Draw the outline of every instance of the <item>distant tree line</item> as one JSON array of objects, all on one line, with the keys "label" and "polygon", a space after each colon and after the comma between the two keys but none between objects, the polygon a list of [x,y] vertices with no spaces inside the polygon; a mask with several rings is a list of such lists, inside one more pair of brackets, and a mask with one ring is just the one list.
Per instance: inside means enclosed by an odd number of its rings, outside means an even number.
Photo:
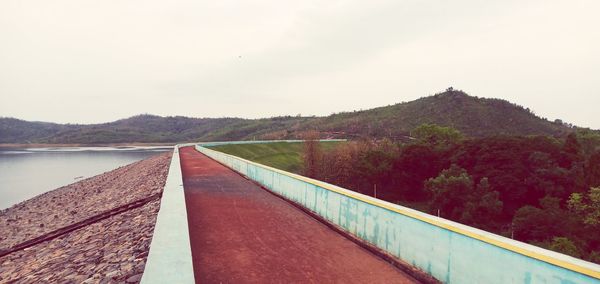
[{"label": "distant tree line", "polygon": [[553,122],[537,117],[530,110],[503,100],[472,97],[461,91],[449,88],[445,92],[413,101],[365,110],[340,113],[322,117],[306,116],[284,116],[260,119],[245,119],[228,117],[216,118],[194,118],[178,116],[164,117],[152,115],[140,115],[107,123],[84,125],[76,125],[35,122],[0,117],[0,143],[100,144],[102,143],[161,142],[222,141],[229,140],[284,139],[294,139],[307,130],[317,130],[322,133],[328,133],[328,137],[341,138],[367,137],[381,139],[385,138],[396,140],[409,136],[413,129],[424,123],[433,123],[452,127],[460,130],[467,137],[484,137],[496,135],[528,135],[532,134],[564,137],[575,130],[573,126],[559,121]]}]

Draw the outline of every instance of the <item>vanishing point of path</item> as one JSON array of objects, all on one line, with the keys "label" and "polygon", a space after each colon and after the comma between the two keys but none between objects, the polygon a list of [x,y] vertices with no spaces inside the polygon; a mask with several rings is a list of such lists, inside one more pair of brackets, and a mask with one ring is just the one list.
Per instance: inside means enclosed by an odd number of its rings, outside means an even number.
[{"label": "vanishing point of path", "polygon": [[393,266],[372,254],[285,201],[273,195],[224,166],[198,152],[192,147],[180,148],[180,156],[183,175],[193,261],[196,283],[299,283],[416,283],[416,281]]}]

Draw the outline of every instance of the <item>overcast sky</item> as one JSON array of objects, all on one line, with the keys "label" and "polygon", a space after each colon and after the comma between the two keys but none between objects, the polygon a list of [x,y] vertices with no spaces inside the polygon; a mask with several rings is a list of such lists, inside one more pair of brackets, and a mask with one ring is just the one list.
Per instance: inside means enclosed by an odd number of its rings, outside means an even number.
[{"label": "overcast sky", "polygon": [[369,108],[411,100],[439,92],[451,86],[475,96],[503,98],[530,108],[540,115],[553,120],[557,118],[582,126],[600,128],[600,0],[520,0],[486,1],[474,0],[304,1],[261,0],[239,1],[72,0],[1,0],[0,5],[0,115],[30,120],[79,123],[106,122],[142,113],[204,117],[231,116],[253,118],[281,115],[327,115],[335,112]]}]

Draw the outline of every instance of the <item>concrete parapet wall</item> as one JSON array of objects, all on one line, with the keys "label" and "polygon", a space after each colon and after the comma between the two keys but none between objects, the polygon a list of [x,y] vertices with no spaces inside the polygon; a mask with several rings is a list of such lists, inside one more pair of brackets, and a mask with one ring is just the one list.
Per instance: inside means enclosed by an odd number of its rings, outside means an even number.
[{"label": "concrete parapet wall", "polygon": [[354,192],[326,183],[269,167],[227,154],[203,147],[216,145],[211,143],[197,145],[196,149],[278,194],[301,205],[357,237],[395,256],[445,283],[600,283],[600,266],[595,264],[513,240],[497,235]]},{"label": "concrete parapet wall", "polygon": [[141,282],[145,284],[162,283],[194,283],[194,276],[190,243],[186,207],[178,146],[176,146],[173,153],[168,175],[163,192],[149,253]]}]

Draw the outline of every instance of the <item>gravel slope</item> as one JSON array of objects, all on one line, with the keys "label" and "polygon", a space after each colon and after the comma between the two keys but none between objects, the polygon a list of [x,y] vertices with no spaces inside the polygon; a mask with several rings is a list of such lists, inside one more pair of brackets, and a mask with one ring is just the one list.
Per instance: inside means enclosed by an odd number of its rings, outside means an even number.
[{"label": "gravel slope", "polygon": [[[0,258],[0,282],[33,283],[45,282],[82,283],[138,282],[144,267],[153,231],[160,200],[154,200],[143,206],[111,217],[53,239],[13,253]],[[164,187],[171,155],[167,153],[152,157],[82,181],[48,192],[4,210],[0,211],[0,249],[6,249],[23,242],[125,204],[160,193]]]}]

